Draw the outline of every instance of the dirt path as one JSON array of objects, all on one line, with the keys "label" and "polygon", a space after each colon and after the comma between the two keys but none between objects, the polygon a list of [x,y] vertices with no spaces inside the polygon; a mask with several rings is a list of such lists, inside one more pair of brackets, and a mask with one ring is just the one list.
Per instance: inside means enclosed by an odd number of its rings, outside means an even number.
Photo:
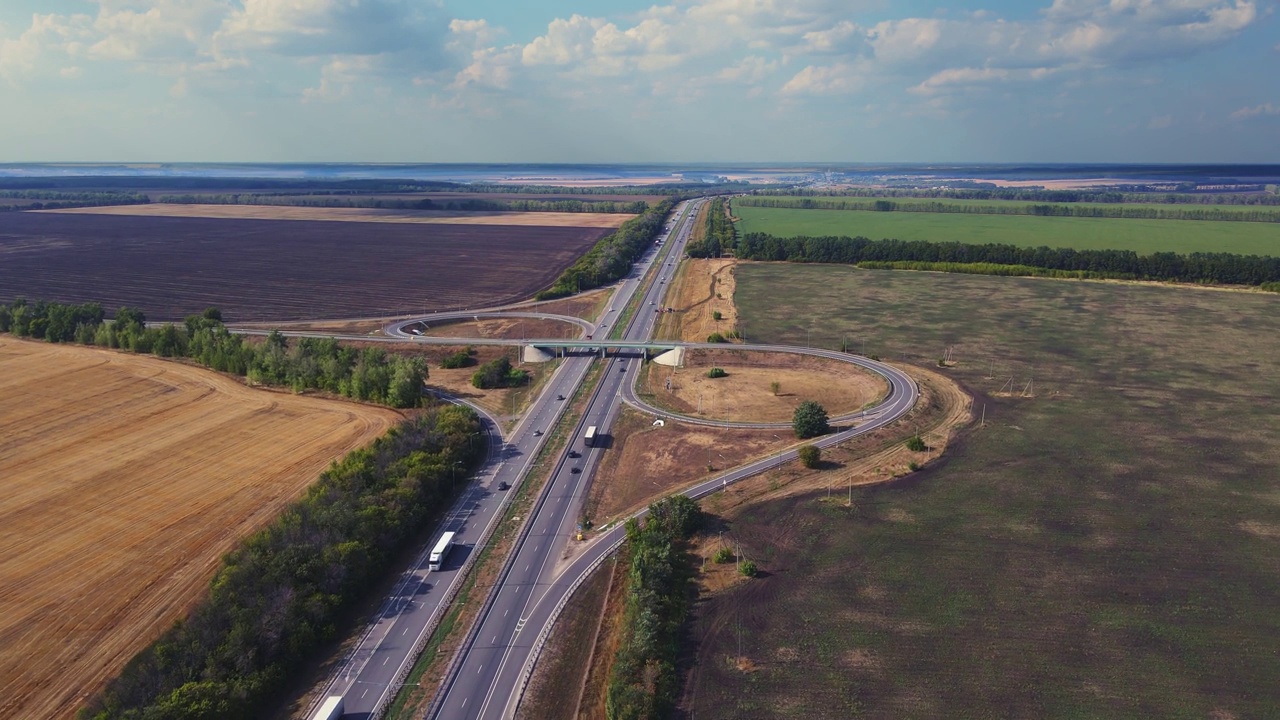
[{"label": "dirt path", "polygon": [[310,484],[330,461],[382,434],[401,415],[386,409],[252,389],[221,375],[169,361],[88,348],[22,341],[0,336],[0,470],[4,491],[0,498],[0,690],[0,717],[67,718],[141,649],[186,612],[203,592],[220,559],[240,538],[265,524]]},{"label": "dirt path", "polygon": [[[705,342],[712,333],[720,333],[726,337],[737,328],[738,317],[733,298],[736,289],[734,271],[737,260],[730,259],[690,259],[683,261],[675,279],[669,302],[674,312],[663,314],[655,334],[656,338],[694,342]],[[722,316],[720,320],[714,319],[717,312]]]}]

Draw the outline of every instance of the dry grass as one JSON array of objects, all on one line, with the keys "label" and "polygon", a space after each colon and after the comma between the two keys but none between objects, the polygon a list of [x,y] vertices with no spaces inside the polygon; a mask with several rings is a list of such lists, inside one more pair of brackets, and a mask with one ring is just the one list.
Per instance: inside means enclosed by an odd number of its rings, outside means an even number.
[{"label": "dry grass", "polygon": [[794,444],[796,439],[788,432],[738,429],[730,430],[671,422],[662,427],[654,427],[649,416],[625,407],[611,429],[612,447],[605,455],[593,479],[584,512],[600,526],[708,475],[708,465],[718,471],[744,464],[748,461]]},{"label": "dry grass", "polygon": [[138,652],[187,611],[204,590],[222,555],[300,494],[331,460],[374,439],[401,416],[375,407],[254,390],[223,376],[173,362],[94,349],[0,338],[0,475],[5,481],[0,501],[0,711],[2,717],[67,717]]},{"label": "dry grass", "polygon": [[[851,364],[823,358],[732,350],[716,351],[697,350],[687,353],[685,367],[677,368],[653,364],[647,369],[646,388],[653,403],[687,414],[697,414],[719,420],[753,422],[789,422],[796,407],[806,400],[818,401],[833,416],[853,412],[883,397],[887,391],[887,385],[882,378]],[[706,376],[711,367],[723,368],[729,375],[713,379]],[[770,385],[779,383],[779,391],[775,396]]]},{"label": "dry grass", "polygon": [[[718,332],[726,336],[737,327],[738,315],[733,299],[736,288],[734,272],[737,261],[733,259],[690,259],[683,262],[674,281],[668,304],[675,312],[662,314],[655,334],[656,338],[694,342],[705,342],[712,333]],[[715,320],[715,312],[721,312],[721,320]]]},{"label": "dry grass", "polygon": [[329,208],[282,206],[174,204],[152,203],[136,205],[78,208],[37,212],[127,216],[227,219],[327,221],[375,223],[447,224],[564,227],[615,228],[634,216],[629,214],[592,213],[520,212],[486,211],[482,212],[418,211],[354,208]]},{"label": "dry grass", "polygon": [[579,337],[584,333],[578,326],[565,322],[532,318],[490,318],[477,321],[454,322],[430,326],[423,334],[427,336],[438,337],[510,339],[571,339]]}]

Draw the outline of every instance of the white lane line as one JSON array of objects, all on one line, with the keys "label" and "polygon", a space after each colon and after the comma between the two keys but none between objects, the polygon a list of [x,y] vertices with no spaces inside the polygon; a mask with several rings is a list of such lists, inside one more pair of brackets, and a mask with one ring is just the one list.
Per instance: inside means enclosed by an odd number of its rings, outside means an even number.
[{"label": "white lane line", "polygon": [[481,670],[482,671],[484,666],[482,665],[478,667],[477,674],[480,674]]}]

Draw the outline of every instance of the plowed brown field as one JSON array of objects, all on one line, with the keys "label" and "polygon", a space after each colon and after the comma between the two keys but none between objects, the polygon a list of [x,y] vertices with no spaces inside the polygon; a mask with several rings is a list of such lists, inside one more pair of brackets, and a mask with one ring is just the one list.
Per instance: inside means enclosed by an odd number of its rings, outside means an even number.
[{"label": "plowed brown field", "polygon": [[371,441],[399,418],[398,413],[374,407],[254,390],[220,375],[172,362],[81,347],[42,344],[0,337],[0,544],[0,718],[69,718],[85,699],[199,599],[221,558],[240,538],[263,525],[307,487],[332,459]]}]

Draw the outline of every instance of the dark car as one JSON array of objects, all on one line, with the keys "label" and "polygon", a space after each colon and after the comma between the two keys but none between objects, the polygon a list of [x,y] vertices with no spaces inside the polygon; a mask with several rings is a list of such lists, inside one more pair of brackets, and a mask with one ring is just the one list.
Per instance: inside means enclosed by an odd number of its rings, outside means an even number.
[{"label": "dark car", "polygon": [[557,401],[561,401],[565,400],[565,396],[561,394],[560,394],[556,396]]},{"label": "dark car", "polygon": [[576,450],[572,450],[568,453],[568,457],[573,459],[580,458],[581,454]]},{"label": "dark car", "polygon": [[577,467],[572,467],[570,470],[571,474],[578,474],[581,472],[581,468]]},{"label": "dark car", "polygon": [[497,487],[498,491],[504,491],[510,488],[510,484],[505,481],[500,481]]}]

